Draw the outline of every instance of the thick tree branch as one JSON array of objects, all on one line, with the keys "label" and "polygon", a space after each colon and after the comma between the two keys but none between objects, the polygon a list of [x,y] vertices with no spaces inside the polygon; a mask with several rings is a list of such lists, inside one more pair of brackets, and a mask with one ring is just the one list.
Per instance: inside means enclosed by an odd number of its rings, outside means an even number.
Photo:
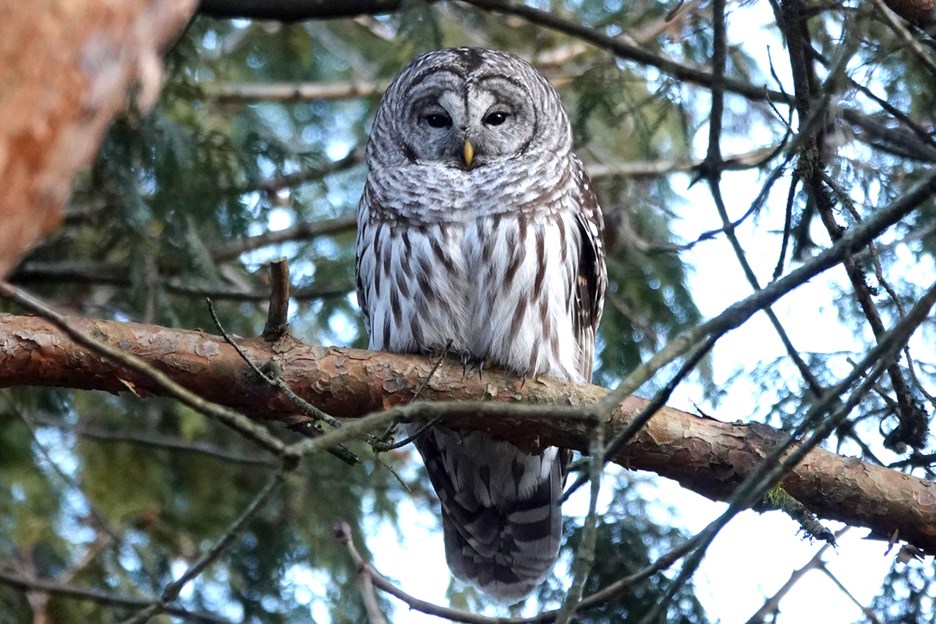
[{"label": "thick tree branch", "polygon": [[[870,528],[874,536],[889,536],[897,530],[899,537],[930,553],[936,552],[936,484],[817,448],[781,482],[787,492],[820,516]],[[761,459],[786,438],[786,434],[766,426],[730,424],[664,407],[612,460],[627,467],[653,471],[707,497],[724,501]],[[297,421],[291,400],[257,379],[232,347],[220,338],[206,333],[135,324],[72,318],[72,327],[142,359],[194,393],[260,418],[275,418],[288,423]],[[525,404],[522,414],[505,405],[503,411],[487,409],[468,414],[463,405],[445,424],[456,429],[487,431],[530,449],[553,445],[587,451],[590,425],[587,419],[557,416],[557,406],[590,406],[606,395],[608,390],[594,386],[577,386],[543,378],[521,386],[516,378],[496,371],[485,372],[483,378],[465,377],[460,364],[445,363],[436,370],[420,397],[427,401],[496,401]],[[241,344],[254,362],[276,361],[284,379],[297,394],[329,413],[351,418],[407,403],[429,375],[432,365],[426,358],[344,349],[279,343],[275,351],[259,338]],[[158,389],[147,379],[105,361],[41,319],[0,314],[0,386],[45,385],[119,392],[158,393]],[[629,396],[615,411],[607,430],[610,439],[624,429],[646,400]]]}]

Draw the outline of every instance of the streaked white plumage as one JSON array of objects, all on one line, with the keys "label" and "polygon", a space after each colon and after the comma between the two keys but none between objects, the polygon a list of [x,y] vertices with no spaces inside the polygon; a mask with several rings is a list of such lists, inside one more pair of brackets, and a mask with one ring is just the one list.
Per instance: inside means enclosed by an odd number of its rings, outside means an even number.
[{"label": "streaked white plumage", "polygon": [[[408,353],[427,353],[450,345],[451,351],[528,376],[546,375],[578,382],[590,381],[596,328],[600,318],[606,279],[603,251],[601,213],[580,162],[571,152],[571,126],[554,89],[537,71],[513,54],[490,50],[461,48],[434,52],[416,59],[394,80],[379,106],[367,150],[369,173],[358,216],[357,262],[359,302],[365,314],[372,349]],[[561,534],[560,496],[568,453],[554,448],[533,455],[482,434],[461,435],[438,427],[416,441],[441,502],[447,559],[454,574],[502,601],[518,601],[547,575],[557,556]]]}]

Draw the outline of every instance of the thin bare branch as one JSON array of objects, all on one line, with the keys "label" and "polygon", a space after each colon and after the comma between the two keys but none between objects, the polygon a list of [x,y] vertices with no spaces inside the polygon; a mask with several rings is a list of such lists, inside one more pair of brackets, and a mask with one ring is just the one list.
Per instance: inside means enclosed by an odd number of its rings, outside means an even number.
[{"label": "thin bare branch", "polygon": [[[822,566],[822,557],[829,547],[830,543],[824,543],[806,564],[792,572],[789,579],[747,620],[746,624],[763,624],[769,616],[777,611],[780,602],[786,595],[809,571]],[[846,527],[836,533],[835,537],[839,538],[849,529]]]},{"label": "thin bare branch", "polygon": [[230,524],[212,546],[208,549],[176,580],[166,586],[159,599],[152,602],[132,616],[125,620],[123,624],[143,624],[156,615],[166,612],[170,604],[176,600],[186,584],[198,576],[225,551],[243,530],[247,524],[264,506],[278,486],[283,483],[283,469],[272,476],[245,508]]},{"label": "thin bare branch", "polygon": [[[148,605],[151,601],[143,598],[134,598],[93,589],[40,579],[28,578],[12,573],[0,568],[0,584],[20,589],[24,591],[40,591],[68,598],[91,601],[99,604],[125,608],[139,609]],[[186,619],[188,621],[209,624],[231,624],[230,620],[205,612],[195,611],[173,606],[167,606],[164,611],[166,614]]]}]

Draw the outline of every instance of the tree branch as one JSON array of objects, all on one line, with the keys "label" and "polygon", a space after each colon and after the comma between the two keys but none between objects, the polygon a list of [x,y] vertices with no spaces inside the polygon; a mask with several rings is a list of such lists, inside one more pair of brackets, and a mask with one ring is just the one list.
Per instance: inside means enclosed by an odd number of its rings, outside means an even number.
[{"label": "tree branch", "polygon": [[[486,431],[530,449],[554,445],[586,451],[591,421],[574,417],[569,408],[591,406],[608,393],[598,386],[578,386],[545,378],[520,386],[518,379],[497,371],[485,371],[483,379],[464,376],[461,364],[447,362],[438,367],[421,393],[422,400],[451,402],[428,411],[453,411],[445,425],[460,430]],[[819,516],[870,528],[874,536],[888,536],[898,530],[900,538],[928,552],[936,552],[936,484],[816,448],[781,482],[785,490]],[[611,460],[626,467],[653,471],[709,498],[723,501],[764,456],[786,439],[786,434],[761,424],[739,425],[696,416],[670,408],[664,408]],[[69,323],[76,329],[141,358],[190,391],[259,418],[274,418],[293,424],[297,419],[292,401],[266,384],[257,383],[241,357],[222,338],[201,332],[127,323],[70,318]],[[323,410],[354,418],[390,407],[406,405],[429,375],[434,364],[421,357],[295,344],[273,350],[260,338],[240,344],[254,362],[276,361],[291,389]],[[160,394],[151,381],[117,365],[110,364],[45,321],[31,317],[0,315],[0,387],[19,385],[51,385],[123,393],[131,386],[137,394]],[[608,425],[609,439],[624,430],[646,400],[630,396],[616,409]],[[499,401],[503,407],[473,410],[464,401]]]},{"label": "tree branch", "polygon": [[[125,596],[53,581],[35,578],[29,578],[4,570],[0,568],[0,584],[20,589],[24,591],[39,591],[65,597],[82,600],[88,600],[101,604],[127,608],[139,608],[145,606],[150,602],[144,598]],[[167,614],[182,618],[191,622],[202,622],[208,624],[229,624],[229,620],[216,615],[204,612],[191,611],[180,607],[170,606],[163,611]]]}]

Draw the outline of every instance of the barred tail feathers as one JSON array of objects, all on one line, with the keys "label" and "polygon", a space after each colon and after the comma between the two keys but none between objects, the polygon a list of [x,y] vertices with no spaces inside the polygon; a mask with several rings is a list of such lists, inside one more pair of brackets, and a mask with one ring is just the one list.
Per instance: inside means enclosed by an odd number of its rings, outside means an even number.
[{"label": "barred tail feathers", "polygon": [[560,503],[567,453],[551,447],[536,455],[521,451],[511,444],[477,433],[461,435],[439,428],[427,432],[416,443],[441,503],[446,559],[453,574],[458,578],[474,585],[499,602],[514,603],[528,595],[549,573],[557,559],[562,533],[562,520]]}]

